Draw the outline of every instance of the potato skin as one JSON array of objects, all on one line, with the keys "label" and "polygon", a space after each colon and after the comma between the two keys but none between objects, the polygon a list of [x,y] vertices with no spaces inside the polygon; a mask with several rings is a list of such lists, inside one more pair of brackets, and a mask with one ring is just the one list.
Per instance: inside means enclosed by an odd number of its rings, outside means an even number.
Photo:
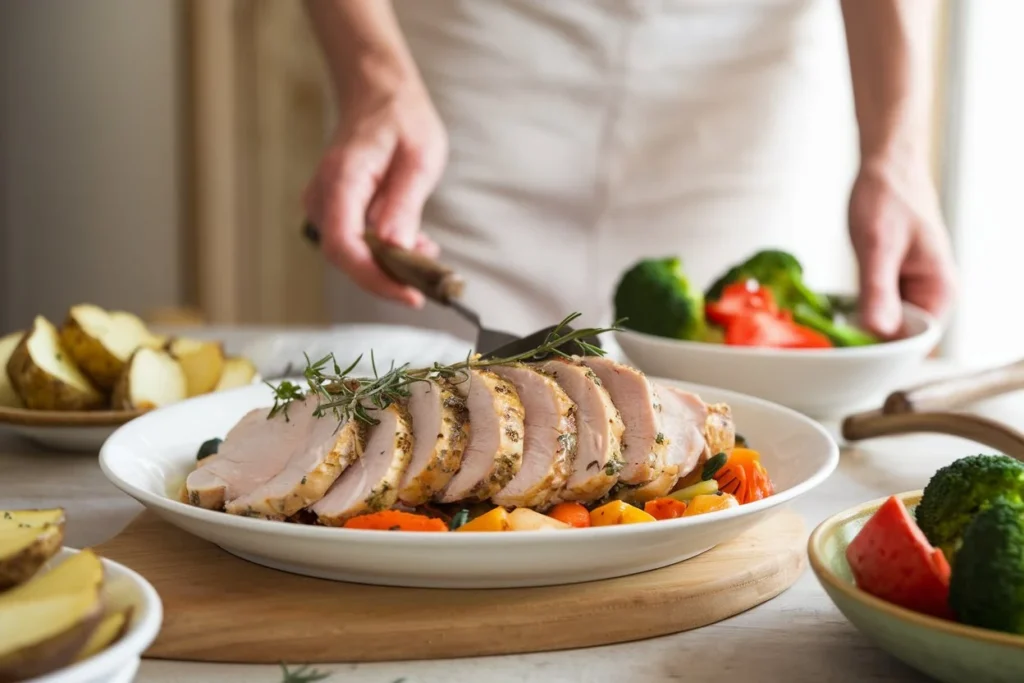
[{"label": "potato skin", "polygon": [[30,545],[11,557],[0,558],[0,592],[21,584],[30,579],[61,548],[64,538],[64,523],[59,525],[40,529],[41,533],[40,537]]},{"label": "potato skin", "polygon": [[82,620],[73,627],[42,642],[11,653],[4,657],[0,657],[0,683],[19,681],[31,679],[62,668],[70,664],[86,644],[103,617],[102,602],[97,600],[93,610]]},{"label": "potato skin", "polygon": [[133,358],[129,360],[120,373],[113,386],[110,401],[110,407],[114,410],[132,410],[130,387],[131,365],[134,358],[134,353]]},{"label": "potato skin", "polygon": [[49,374],[35,364],[29,351],[28,344],[30,332],[19,343],[12,354],[7,366],[7,371],[12,384],[29,409],[65,411],[91,410],[103,408],[106,404],[105,396],[94,390],[88,391],[72,386]]},{"label": "potato skin", "polygon": [[98,340],[89,335],[70,314],[60,330],[60,339],[63,346],[84,375],[92,381],[98,388],[108,391],[114,386],[126,363],[115,356]]}]

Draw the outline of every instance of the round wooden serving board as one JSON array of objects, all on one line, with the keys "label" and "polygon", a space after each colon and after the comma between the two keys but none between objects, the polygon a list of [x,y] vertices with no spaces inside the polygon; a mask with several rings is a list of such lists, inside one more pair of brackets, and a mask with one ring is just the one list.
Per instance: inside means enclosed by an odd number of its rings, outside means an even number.
[{"label": "round wooden serving board", "polygon": [[489,590],[451,590],[396,588],[341,583],[278,572],[242,560],[147,513],[96,551],[139,572],[155,586],[164,604],[164,621],[158,638],[145,655],[150,658],[243,663],[311,662],[322,663],[448,658],[547,651],[618,643],[684,631],[720,621],[771,599],[792,585],[805,568],[806,528],[797,513],[784,509],[734,540],[675,566],[617,579],[555,587]]}]

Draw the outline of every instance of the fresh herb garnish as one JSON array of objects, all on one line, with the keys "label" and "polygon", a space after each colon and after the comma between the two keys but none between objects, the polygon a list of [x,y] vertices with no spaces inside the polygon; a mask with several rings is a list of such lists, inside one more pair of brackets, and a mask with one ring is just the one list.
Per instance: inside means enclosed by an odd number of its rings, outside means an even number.
[{"label": "fresh herb garnish", "polygon": [[311,669],[308,664],[300,666],[292,672],[285,663],[281,663],[281,667],[283,672],[284,677],[281,683],[312,683],[326,679],[333,674],[330,672],[321,672],[315,669]]},{"label": "fresh herb garnish", "polygon": [[660,445],[664,443],[665,439],[665,438],[663,434],[664,433],[658,432],[655,439],[656,443]]},{"label": "fresh herb garnish", "polygon": [[727,460],[727,456],[724,452],[720,452],[708,460],[704,465],[702,472],[701,480],[706,481],[713,479],[715,474],[724,466]]},{"label": "fresh herb garnish", "polygon": [[411,369],[407,363],[397,367],[393,365],[383,374],[378,372],[372,350],[370,359],[373,377],[354,378],[349,375],[362,359],[362,355],[342,371],[332,352],[314,363],[306,356],[307,366],[304,373],[309,392],[304,392],[294,383],[284,380],[274,388],[274,404],[270,412],[270,418],[283,411],[287,419],[288,405],[313,394],[318,398],[313,415],[322,417],[331,411],[339,421],[354,419],[373,425],[380,422],[370,414],[373,409],[383,409],[409,396],[409,386],[416,382],[442,378],[455,382],[465,381],[469,377],[468,370],[527,362],[551,355],[570,356],[560,349],[573,341],[587,355],[604,355],[605,351],[583,340],[587,337],[618,329],[618,323],[608,328],[589,328],[567,331],[566,327],[582,314],[573,313],[561,321],[538,347],[507,358],[485,359],[473,354],[462,361],[448,365],[437,363],[427,368]]},{"label": "fresh herb garnish", "polygon": [[464,508],[456,513],[452,518],[449,524],[449,530],[453,531],[469,522],[469,510]]},{"label": "fresh herb garnish", "polygon": [[196,460],[198,461],[215,454],[218,452],[220,444],[222,443],[222,439],[218,438],[212,438],[203,443],[198,450]]}]

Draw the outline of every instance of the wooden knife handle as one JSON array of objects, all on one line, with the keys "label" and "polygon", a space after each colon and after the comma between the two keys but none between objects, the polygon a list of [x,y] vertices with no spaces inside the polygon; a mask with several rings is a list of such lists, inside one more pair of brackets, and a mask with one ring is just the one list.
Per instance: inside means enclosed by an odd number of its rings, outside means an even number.
[{"label": "wooden knife handle", "polygon": [[[464,279],[451,269],[421,254],[382,242],[373,232],[368,230],[365,234],[365,239],[379,266],[392,278],[402,284],[416,288],[429,298],[439,303],[447,305],[454,299],[460,298],[464,289]],[[312,243],[319,244],[319,231],[311,222],[306,222],[303,227],[303,235]]]},{"label": "wooden knife handle", "polygon": [[853,415],[845,419],[842,425],[842,436],[848,441],[856,441],[880,437],[924,433],[938,433],[967,439],[987,446],[1024,462],[1024,435],[1012,428],[990,419],[974,415],[951,413],[919,413],[887,414],[877,411]]},{"label": "wooden knife handle", "polygon": [[946,412],[980,400],[1019,390],[1024,389],[1024,361],[1018,361],[1011,364],[959,376],[922,384],[911,388],[894,392],[886,399],[883,409],[884,413],[889,414]]}]

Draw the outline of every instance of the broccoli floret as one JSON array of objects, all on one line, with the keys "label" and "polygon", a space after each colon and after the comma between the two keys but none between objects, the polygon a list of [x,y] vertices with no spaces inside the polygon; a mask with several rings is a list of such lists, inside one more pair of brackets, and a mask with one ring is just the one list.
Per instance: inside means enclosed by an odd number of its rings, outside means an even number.
[{"label": "broccoli floret", "polygon": [[680,259],[673,257],[642,260],[625,272],[618,284],[614,298],[615,314],[617,319],[625,318],[624,326],[648,334],[684,340],[703,340],[707,332],[704,311],[704,302],[702,293],[690,285],[683,271]]},{"label": "broccoli floret", "polygon": [[872,345],[878,343],[878,338],[871,334],[854,326],[831,320],[823,316],[808,306],[799,302],[793,309],[793,321],[826,335],[836,346],[847,347]]},{"label": "broccoli floret", "polygon": [[803,282],[803,266],[792,254],[779,250],[763,250],[756,253],[744,262],[731,268],[710,287],[705,295],[706,301],[718,301],[727,286],[736,282],[753,279],[771,291],[776,302],[781,308],[792,311],[797,304],[804,304],[819,315],[831,320],[834,314],[831,303],[828,297],[816,294]]},{"label": "broccoli floret", "polygon": [[950,580],[949,605],[958,620],[965,624],[1024,635],[1024,505],[998,497],[987,509],[976,515],[965,530],[962,545],[956,556]]},{"label": "broccoli floret", "polygon": [[915,512],[916,522],[931,544],[942,549],[947,559],[953,563],[962,540],[964,531],[976,514],[990,507],[996,498],[1003,498],[1010,502],[1021,503],[1024,492],[1024,465],[1014,459],[1004,455],[972,455],[958,460],[938,470],[927,484]]}]

